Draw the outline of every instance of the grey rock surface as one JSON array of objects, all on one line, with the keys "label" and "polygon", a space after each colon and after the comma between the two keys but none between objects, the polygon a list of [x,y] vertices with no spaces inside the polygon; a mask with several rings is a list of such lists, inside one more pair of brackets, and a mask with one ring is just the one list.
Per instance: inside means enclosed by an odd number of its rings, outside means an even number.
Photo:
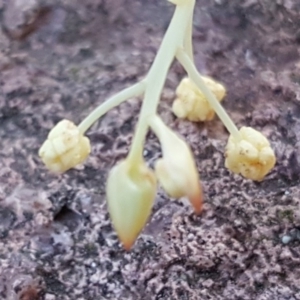
[{"label": "grey rock surface", "polygon": [[[144,77],[152,62],[173,11],[172,5],[163,0],[73,1],[68,0],[42,1],[0,0],[0,295],[0,299],[41,299],[52,300],[115,299],[268,300],[300,299],[299,179],[300,169],[300,40],[299,36],[300,4],[298,0],[280,1],[266,0],[197,1],[194,24],[195,61],[200,71],[221,81],[227,86],[229,92],[223,104],[238,126],[252,126],[263,132],[270,140],[276,152],[277,165],[262,183],[256,183],[229,173],[224,166],[224,150],[228,134],[218,118],[202,125],[176,119],[170,110],[175,88],[185,74],[178,64],[172,65],[159,108],[159,113],[167,124],[184,137],[192,147],[201,177],[205,194],[204,213],[196,217],[185,200],[173,201],[159,190],[150,222],[130,252],[126,252],[122,249],[112,228],[105,201],[105,183],[109,169],[127,154],[140,107],[140,101],[133,99],[110,112],[91,128],[88,135],[92,143],[92,153],[85,164],[60,176],[51,175],[40,162],[37,153],[48,132],[59,120],[66,118],[78,123],[94,108],[114,93]],[[161,153],[157,139],[150,132],[145,148],[145,159],[152,166]]]}]

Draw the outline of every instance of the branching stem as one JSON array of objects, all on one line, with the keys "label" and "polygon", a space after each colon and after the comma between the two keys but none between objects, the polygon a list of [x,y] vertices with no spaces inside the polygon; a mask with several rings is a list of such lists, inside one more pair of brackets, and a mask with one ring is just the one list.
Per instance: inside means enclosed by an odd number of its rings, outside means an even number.
[{"label": "branching stem", "polygon": [[231,135],[237,140],[241,140],[240,134],[238,129],[229,116],[222,106],[213,94],[206,85],[201,77],[194,64],[187,53],[183,50],[185,49],[179,48],[176,55],[177,58],[188,74],[190,78],[198,87],[202,91],[209,103],[221,120]]},{"label": "branching stem", "polygon": [[[148,127],[148,120],[151,116],[155,115],[160,98],[161,93],[166,79],[169,68],[175,57],[178,48],[184,47],[184,44],[190,41],[186,37],[187,32],[189,32],[190,20],[192,16],[195,2],[194,0],[188,0],[186,4],[182,5],[177,5],[175,12],[153,63],[145,79],[146,85],[145,97],[143,103],[137,126],[128,158],[133,164],[136,159],[136,157],[141,156],[144,142]],[[189,51],[193,50],[189,45]]]},{"label": "branching stem", "polygon": [[143,94],[145,90],[145,84],[142,80],[134,85],[123,90],[118,93],[110,98],[106,101],[93,110],[79,125],[78,127],[81,133],[83,134],[101,117],[110,110],[130,98],[139,96]]}]

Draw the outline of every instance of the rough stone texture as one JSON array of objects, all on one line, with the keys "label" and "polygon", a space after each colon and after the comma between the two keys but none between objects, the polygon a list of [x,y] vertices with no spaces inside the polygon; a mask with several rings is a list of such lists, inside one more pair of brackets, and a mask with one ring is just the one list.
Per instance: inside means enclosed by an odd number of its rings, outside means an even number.
[{"label": "rough stone texture", "polygon": [[[218,119],[203,125],[176,120],[170,110],[176,85],[184,75],[182,68],[177,64],[172,67],[158,112],[172,128],[184,136],[193,149],[205,191],[205,211],[197,218],[185,201],[170,201],[162,191],[158,193],[151,220],[131,251],[127,253],[121,248],[111,226],[105,203],[105,182],[108,170],[127,153],[140,106],[136,98],[110,112],[88,132],[93,147],[91,155],[85,165],[59,177],[50,174],[42,165],[37,155],[37,151],[49,131],[60,119],[65,118],[78,122],[94,107],[116,92],[143,77],[149,68],[172,13],[173,7],[164,0],[73,1],[69,0],[43,1],[0,0],[1,20],[0,45],[0,299],[77,299],[218,299],[293,300],[300,299],[300,233],[299,193],[300,125],[300,4],[298,0],[239,0],[197,1],[194,25],[195,59],[199,70],[218,79],[228,86],[228,96],[223,103],[237,124],[253,126],[267,135],[276,151],[278,161],[276,167],[262,183],[255,183],[229,173],[224,167],[224,148],[228,135]],[[160,155],[160,146],[153,134],[149,134],[145,148],[145,157],[151,166]],[[126,7],[124,14],[121,5]]]}]

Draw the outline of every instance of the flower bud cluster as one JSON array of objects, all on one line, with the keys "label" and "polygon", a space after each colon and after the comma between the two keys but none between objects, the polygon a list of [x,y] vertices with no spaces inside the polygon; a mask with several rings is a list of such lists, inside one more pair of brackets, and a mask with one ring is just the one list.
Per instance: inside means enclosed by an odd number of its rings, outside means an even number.
[{"label": "flower bud cluster", "polygon": [[[212,120],[215,114],[214,110],[210,105],[206,97],[190,78],[186,78],[182,79],[176,90],[177,97],[173,103],[172,110],[175,115],[179,118],[185,118],[191,121],[207,121]],[[210,78],[205,76],[201,76],[203,80],[207,86],[219,101],[220,101],[225,97],[226,91],[224,86]]]},{"label": "flower bud cluster", "polygon": [[271,149],[269,141],[259,132],[250,127],[242,127],[239,132],[240,132],[241,139],[237,140],[232,136],[230,136],[226,147],[225,159],[225,166],[230,170],[235,173],[243,175],[246,178],[257,181],[261,181],[266,175],[274,166],[276,161],[275,155],[273,150]]},{"label": "flower bud cluster", "polygon": [[66,120],[62,120],[52,129],[48,135],[47,140],[44,142],[39,151],[39,155],[44,163],[48,169],[56,173],[62,173],[82,163],[87,157],[91,151],[89,139],[81,134],[79,130],[75,124],[70,121]]},{"label": "flower bud cluster", "polygon": [[211,120],[215,113],[213,107],[219,109],[219,115],[224,124],[230,132],[230,136],[226,148],[225,159],[225,166],[234,173],[240,174],[246,178],[257,181],[262,181],[274,166],[276,162],[275,154],[270,145],[269,141],[259,132],[250,127],[243,127],[238,130],[223,108],[218,102],[222,100],[226,93],[225,88],[220,84],[213,81],[212,79],[201,76],[197,74],[196,79],[203,82],[211,93],[205,93],[210,97],[205,97],[204,93],[199,90],[196,84],[189,78],[184,78],[178,86],[176,91],[177,97],[173,104],[173,111],[176,116],[180,118],[186,118],[192,121],[198,121]]}]

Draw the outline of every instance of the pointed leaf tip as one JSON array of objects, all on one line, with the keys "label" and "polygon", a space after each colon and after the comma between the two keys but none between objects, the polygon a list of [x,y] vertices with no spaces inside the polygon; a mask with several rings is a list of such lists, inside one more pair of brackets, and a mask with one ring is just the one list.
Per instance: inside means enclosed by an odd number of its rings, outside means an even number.
[{"label": "pointed leaf tip", "polygon": [[107,183],[107,190],[108,208],[113,225],[121,242],[126,250],[130,250],[136,239],[144,227],[150,215],[156,192],[156,180],[152,171],[142,162],[132,165],[126,159],[114,167],[110,172]]},{"label": "pointed leaf tip", "polygon": [[202,209],[203,199],[201,185],[198,172],[192,152],[190,148],[182,138],[181,138],[165,125],[159,117],[155,117],[151,121],[150,125],[152,129],[158,137],[162,146],[163,157],[157,160],[155,167],[155,173],[159,182],[168,195],[174,198],[188,197],[197,214],[201,213]]},{"label": "pointed leaf tip", "polygon": [[188,197],[190,202],[192,205],[196,214],[199,215],[203,210],[203,194],[201,189],[199,189],[199,192],[193,195],[191,195]]}]

